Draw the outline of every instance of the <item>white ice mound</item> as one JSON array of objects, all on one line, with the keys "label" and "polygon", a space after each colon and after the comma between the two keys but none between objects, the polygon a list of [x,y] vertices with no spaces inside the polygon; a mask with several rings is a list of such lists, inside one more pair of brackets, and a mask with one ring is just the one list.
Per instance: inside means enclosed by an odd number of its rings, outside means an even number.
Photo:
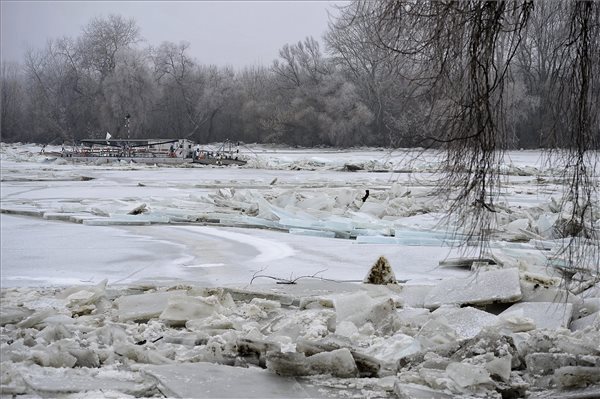
[{"label": "white ice mound", "polygon": [[430,308],[436,308],[444,304],[452,304],[461,305],[466,304],[479,305],[488,304],[496,302],[508,303],[520,300],[522,296],[519,281],[519,274],[518,269],[514,268],[481,272],[477,272],[466,278],[450,278],[442,280],[425,298],[425,307]]}]

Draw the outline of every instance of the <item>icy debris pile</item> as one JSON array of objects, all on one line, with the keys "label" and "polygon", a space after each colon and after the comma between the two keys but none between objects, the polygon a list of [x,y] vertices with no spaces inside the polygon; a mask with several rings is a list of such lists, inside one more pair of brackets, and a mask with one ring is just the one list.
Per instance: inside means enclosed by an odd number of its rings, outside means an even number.
[{"label": "icy debris pile", "polygon": [[[533,397],[539,394],[574,395],[580,392],[600,395],[600,297],[598,287],[591,288],[565,302],[536,301],[532,294],[523,295],[533,281],[550,287],[554,279],[510,268],[474,271],[468,279],[445,279],[432,286],[400,284],[389,278],[379,284],[351,284],[314,280],[291,285],[252,285],[245,287],[210,288],[187,285],[168,287],[108,287],[105,281],[93,286],[79,286],[62,289],[7,289],[2,291],[0,339],[2,370],[0,393],[51,396],[73,393],[111,392],[116,396],[203,396],[248,396],[238,385],[224,382],[255,378],[262,381],[251,396],[276,397],[288,389],[292,397],[326,397],[336,393],[348,397],[394,397],[409,398],[484,397],[488,398]],[[384,261],[375,264],[369,274],[387,269]],[[203,373],[215,374],[213,383],[199,376]],[[200,374],[181,383],[193,370]]]}]

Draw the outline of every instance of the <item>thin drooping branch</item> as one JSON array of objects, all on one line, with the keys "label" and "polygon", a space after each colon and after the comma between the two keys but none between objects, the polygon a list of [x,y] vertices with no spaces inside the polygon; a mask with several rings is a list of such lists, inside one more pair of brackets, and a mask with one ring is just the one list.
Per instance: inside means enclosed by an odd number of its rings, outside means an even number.
[{"label": "thin drooping branch", "polygon": [[600,266],[599,232],[596,222],[599,216],[598,201],[599,171],[600,120],[597,113],[600,108],[600,86],[598,78],[600,71],[600,7],[597,2],[582,2],[573,2],[567,10],[570,14],[568,35],[562,48],[561,60],[556,73],[558,80],[555,90],[554,113],[558,119],[554,124],[549,139],[560,166],[563,170],[567,188],[561,204],[561,219],[558,233],[565,238],[559,255],[558,266],[568,265],[569,269],[580,274],[598,273]]},{"label": "thin drooping branch", "polygon": [[380,3],[380,39],[398,57],[410,57],[418,66],[412,80],[428,86],[432,104],[429,131],[425,145],[437,147],[443,151],[444,159],[439,188],[450,200],[450,213],[459,227],[457,232],[466,233],[467,241],[474,239],[483,245],[478,248],[484,250],[495,221],[495,203],[500,193],[500,164],[510,139],[505,114],[505,90],[509,83],[510,68],[533,6],[529,1],[496,2],[492,1],[443,1],[421,2],[396,1]]},{"label": "thin drooping branch", "polygon": [[[528,0],[496,1],[380,1],[370,7],[378,22],[378,47],[387,49],[390,55],[404,63],[408,59],[414,64],[412,82],[426,89],[432,105],[423,146],[440,148],[444,160],[438,187],[450,200],[449,213],[459,233],[466,233],[464,243],[475,241],[480,250],[485,250],[488,237],[495,225],[495,211],[502,184],[500,169],[504,152],[512,142],[507,93],[511,86],[518,52],[523,56],[533,51],[525,37],[533,19],[534,3]],[[600,262],[598,219],[598,149],[600,142],[600,125],[597,111],[600,107],[600,55],[600,3],[591,0],[551,4],[563,17],[553,33],[553,50],[546,42],[539,55],[552,54],[552,62],[544,62],[544,81],[550,94],[545,102],[553,105],[549,123],[540,132],[542,141],[557,154],[568,187],[563,200],[558,234],[565,239],[559,257],[569,266],[598,273]]]}]

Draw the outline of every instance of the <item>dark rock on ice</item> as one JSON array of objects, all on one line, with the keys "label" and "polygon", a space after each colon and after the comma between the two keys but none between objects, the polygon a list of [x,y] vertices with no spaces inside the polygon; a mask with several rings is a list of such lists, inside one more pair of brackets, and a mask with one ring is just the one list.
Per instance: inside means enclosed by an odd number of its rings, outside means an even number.
[{"label": "dark rock on ice", "polygon": [[397,284],[397,281],[395,275],[389,262],[384,256],[380,256],[376,262],[371,268],[369,272],[363,281],[364,283],[380,285],[393,284]]}]

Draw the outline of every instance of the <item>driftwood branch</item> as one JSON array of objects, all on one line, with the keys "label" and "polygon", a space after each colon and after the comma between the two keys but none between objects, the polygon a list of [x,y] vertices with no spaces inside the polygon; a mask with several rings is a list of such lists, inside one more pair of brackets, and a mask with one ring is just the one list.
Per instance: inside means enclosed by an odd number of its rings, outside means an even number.
[{"label": "driftwood branch", "polygon": [[323,278],[318,276],[318,275],[326,271],[327,269],[320,270],[311,275],[305,275],[299,276],[294,278],[292,273],[289,278],[282,278],[264,274],[259,274],[266,270],[266,267],[255,272],[250,281],[251,285],[255,279],[261,278],[265,278],[275,280],[277,284],[283,284],[292,285],[298,283],[296,282],[302,279],[313,278],[324,280],[327,280]]}]

